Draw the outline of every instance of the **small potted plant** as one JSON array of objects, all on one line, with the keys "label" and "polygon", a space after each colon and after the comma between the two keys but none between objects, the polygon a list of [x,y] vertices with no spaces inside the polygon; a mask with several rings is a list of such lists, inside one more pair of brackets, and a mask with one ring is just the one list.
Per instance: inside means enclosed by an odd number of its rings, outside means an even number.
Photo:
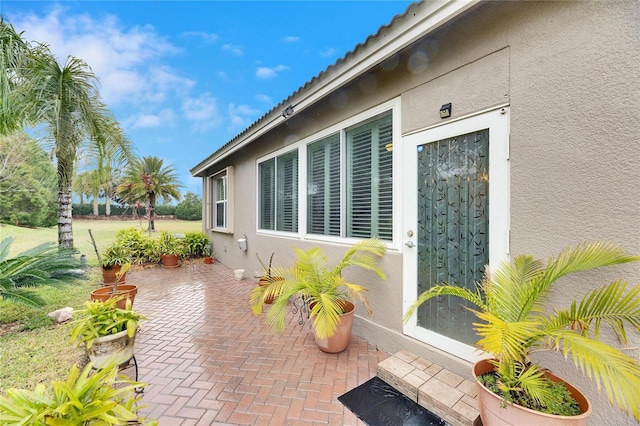
[{"label": "small potted plant", "polygon": [[203,250],[204,259],[204,263],[207,264],[213,264],[215,260],[215,252],[212,252],[210,246],[206,246]]},{"label": "small potted plant", "polygon": [[99,369],[111,363],[121,364],[126,362],[132,358],[135,338],[139,321],[145,318],[142,315],[132,310],[131,302],[127,301],[125,309],[118,308],[116,298],[112,298],[105,301],[90,301],[85,303],[85,309],[76,312],[78,318],[71,323],[72,327],[71,336],[72,343],[82,344],[95,368]]},{"label": "small potted plant", "polygon": [[512,263],[505,262],[500,270],[493,272],[487,271],[484,278],[475,291],[449,284],[436,285],[421,294],[405,314],[404,321],[408,320],[424,302],[434,297],[448,295],[459,297],[474,304],[477,308],[472,310],[479,320],[474,325],[480,340],[476,344],[479,350],[491,356],[491,359],[479,361],[473,367],[482,421],[485,426],[500,424],[576,424],[583,425],[591,411],[590,403],[577,389],[550,373],[530,357],[533,352],[558,351],[571,360],[588,378],[594,378],[598,389],[603,388],[611,401],[640,421],[640,362],[602,340],[601,330],[611,331],[622,345],[628,343],[625,322],[640,332],[640,284],[628,289],[626,283],[616,281],[589,292],[566,308],[550,310],[546,305],[554,282],[571,273],[640,260],[640,256],[631,256],[612,244],[595,242],[567,248],[556,257],[544,262],[527,255],[516,256]]},{"label": "small potted plant", "polygon": [[94,290],[91,293],[91,300],[96,301],[105,301],[112,298],[118,299],[117,304],[119,308],[124,309],[127,301],[131,301],[132,305],[137,293],[137,285],[133,284],[120,284],[122,276],[126,274],[131,267],[131,263],[125,263],[115,275],[111,284]]},{"label": "small potted plant", "polygon": [[285,316],[290,298],[300,298],[309,311],[316,343],[323,352],[336,353],[346,350],[350,338],[356,299],[360,299],[371,317],[372,308],[364,293],[368,290],[364,285],[348,282],[342,276],[342,270],[352,266],[375,272],[380,279],[385,279],[385,274],[376,264],[379,257],[383,256],[386,250],[385,242],[375,238],[358,242],[348,249],[340,263],[333,267],[328,267],[328,255],[318,246],[305,251],[295,247],[296,257],[295,264],[289,269],[277,268],[273,269],[273,276],[283,276],[284,280],[271,282],[269,286],[257,286],[250,292],[249,301],[254,314],[259,315],[262,311],[265,301],[271,297],[276,297],[266,316],[266,322],[277,332],[283,332],[285,325]]},{"label": "small potted plant", "polygon": [[[116,242],[106,248],[101,257],[101,261],[103,280],[104,285],[112,285],[114,281],[116,274],[120,272],[122,265],[130,262],[131,260],[127,249],[122,245]],[[126,271],[124,274],[120,274],[120,279],[119,284],[124,284],[126,281]]]},{"label": "small potted plant", "polygon": [[179,260],[185,253],[184,243],[179,237],[167,231],[163,231],[158,239],[157,244],[158,253],[160,254],[162,266],[165,268],[175,268],[179,266]]},{"label": "small potted plant", "polygon": [[117,365],[113,364],[97,371],[93,370],[94,365],[90,362],[80,371],[76,365],[72,366],[65,381],[54,381],[47,385],[40,383],[32,390],[10,388],[6,390],[6,396],[0,394],[0,417],[2,424],[41,425],[107,425],[144,424],[148,426],[157,425],[157,421],[147,421],[137,414],[137,405],[141,398],[137,393],[147,385],[129,379],[119,374]]}]

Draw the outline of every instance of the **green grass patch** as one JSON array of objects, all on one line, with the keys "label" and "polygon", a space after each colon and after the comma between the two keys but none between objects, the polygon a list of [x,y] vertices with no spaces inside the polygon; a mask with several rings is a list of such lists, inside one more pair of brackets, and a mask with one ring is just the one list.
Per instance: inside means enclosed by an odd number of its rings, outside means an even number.
[{"label": "green grass patch", "polygon": [[[79,220],[75,218],[72,222],[74,242],[74,247],[82,254],[86,254],[89,266],[98,266],[97,258],[88,232],[90,228],[95,239],[98,250],[102,253],[115,239],[116,233],[122,229],[135,228],[147,230],[147,221],[141,221]],[[40,244],[50,242],[57,243],[57,227],[47,228],[24,228],[0,223],[0,240],[9,237],[16,237],[11,249],[10,257]],[[151,232],[153,237],[159,236],[162,231],[178,234],[184,234],[188,232],[202,232],[202,221],[168,220],[155,220],[155,231]]]},{"label": "green grass patch", "polygon": [[[73,346],[70,342],[70,328],[65,324],[56,324],[46,314],[52,311],[68,306],[78,309],[90,298],[90,292],[99,285],[100,277],[98,269],[89,272],[89,279],[80,281],[74,284],[62,284],[54,286],[43,286],[35,289],[47,303],[41,307],[33,307],[0,300],[0,329],[5,331],[0,337],[0,393],[10,387],[33,389],[36,384],[65,378],[71,366],[84,358],[84,349]],[[11,331],[6,331],[7,325],[11,325]]]}]

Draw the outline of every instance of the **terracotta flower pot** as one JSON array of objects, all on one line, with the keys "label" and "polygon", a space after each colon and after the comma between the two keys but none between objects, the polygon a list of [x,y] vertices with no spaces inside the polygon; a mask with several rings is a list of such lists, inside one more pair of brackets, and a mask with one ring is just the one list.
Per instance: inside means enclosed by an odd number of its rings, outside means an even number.
[{"label": "terracotta flower pot", "polygon": [[166,254],[167,255],[162,255],[161,259],[162,265],[165,268],[175,268],[180,266],[179,263],[179,256]]},{"label": "terracotta flower pot", "polygon": [[503,399],[488,389],[477,380],[477,376],[494,371],[494,366],[487,360],[482,360],[473,365],[473,371],[478,395],[477,397],[482,421],[484,426],[503,425],[511,425],[515,426],[528,425],[562,426],[567,425],[583,426],[587,424],[587,418],[591,413],[592,408],[586,397],[574,387],[565,381],[550,373],[546,373],[547,377],[554,382],[562,382],[569,391],[571,395],[578,403],[582,414],[575,416],[564,416],[547,414],[510,403],[506,403],[506,408],[502,408]]},{"label": "terracotta flower pot", "polygon": [[95,369],[102,369],[106,364],[114,362],[119,365],[124,363],[133,357],[133,351],[134,347],[135,335],[130,338],[127,334],[127,330],[112,335],[95,338],[91,347],[86,350],[87,354]]},{"label": "terracotta flower pot", "polygon": [[214,262],[214,261],[213,257],[204,257],[204,263],[207,264],[213,264]]},{"label": "terracotta flower pot", "polygon": [[[353,319],[355,308],[354,304],[348,301],[343,301],[345,314],[344,312],[340,317],[335,334],[329,338],[321,339],[315,336],[315,341],[320,350],[327,353],[338,353],[344,351],[348,346],[352,331]],[[313,304],[309,307],[311,308]]]},{"label": "terracotta flower pot", "polygon": [[[117,307],[121,309],[125,309],[126,305],[126,300],[131,299],[132,306],[137,292],[137,285],[129,284],[123,284],[117,286],[117,297],[122,297],[122,299],[117,302]],[[107,286],[91,291],[91,300],[96,301],[105,301],[113,297],[112,292],[112,286]]]},{"label": "terracotta flower pot", "polygon": [[[111,266],[106,267],[102,267],[102,271],[103,281],[104,285],[113,285],[116,278],[116,274],[121,270],[121,265],[116,264]],[[124,284],[126,281],[126,271],[119,280],[117,284]]]}]

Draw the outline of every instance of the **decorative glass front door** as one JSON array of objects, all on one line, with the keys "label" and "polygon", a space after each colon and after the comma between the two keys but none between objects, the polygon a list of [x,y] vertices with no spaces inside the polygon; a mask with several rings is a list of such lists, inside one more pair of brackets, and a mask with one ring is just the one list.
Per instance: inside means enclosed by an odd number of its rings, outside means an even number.
[{"label": "decorative glass front door", "polygon": [[[436,284],[447,283],[473,289],[483,277],[486,264],[495,268],[509,256],[509,107],[502,107],[476,115],[403,136],[403,173],[406,190],[403,200],[404,228],[403,243],[403,295],[405,311],[417,298],[419,294]],[[482,356],[475,351],[473,344],[477,339],[473,330],[474,315],[468,311],[464,302],[457,298],[442,296],[423,304],[403,328],[403,333],[471,362]]]},{"label": "decorative glass front door", "polygon": [[[485,267],[489,262],[488,236],[489,220],[489,129],[478,131],[417,146],[418,196],[417,246],[418,250],[417,275],[417,295],[438,283],[448,283],[471,289],[481,280]],[[466,307],[466,303],[457,297],[441,296],[432,299],[419,307],[417,325],[462,342],[472,344],[477,339],[471,327],[475,317]]]}]

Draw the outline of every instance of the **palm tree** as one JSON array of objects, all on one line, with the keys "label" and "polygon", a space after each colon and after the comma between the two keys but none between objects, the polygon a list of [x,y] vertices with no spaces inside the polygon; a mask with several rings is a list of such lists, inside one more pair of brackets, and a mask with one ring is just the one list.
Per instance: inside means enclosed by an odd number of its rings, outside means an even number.
[{"label": "palm tree", "polygon": [[30,109],[29,122],[33,124],[43,123],[47,131],[46,139],[55,155],[58,174],[58,242],[60,247],[73,248],[73,242],[71,209],[72,205],[72,182],[79,152],[98,157],[109,149],[113,149],[117,156],[124,161],[130,155],[131,143],[111,112],[101,100],[98,91],[98,81],[91,69],[83,60],[69,56],[63,68],[49,52],[33,52],[33,60],[28,62],[25,73],[27,92],[26,101]]},{"label": "palm tree", "polygon": [[124,178],[124,182],[118,186],[118,194],[130,204],[138,202],[143,202],[147,209],[147,213],[149,217],[149,230],[155,230],[153,217],[157,199],[161,197],[166,200],[170,200],[174,199],[179,201],[181,198],[180,188],[182,187],[176,174],[175,169],[171,166],[165,166],[162,159],[154,156],[148,156],[141,159],[135,159],[130,162]]}]

